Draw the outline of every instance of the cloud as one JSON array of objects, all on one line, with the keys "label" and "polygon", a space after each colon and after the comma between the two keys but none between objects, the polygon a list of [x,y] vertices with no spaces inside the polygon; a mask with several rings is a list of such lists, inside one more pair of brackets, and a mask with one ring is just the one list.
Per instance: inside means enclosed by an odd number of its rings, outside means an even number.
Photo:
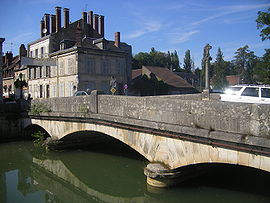
[{"label": "cloud", "polygon": [[173,33],[171,37],[172,41],[171,39],[171,43],[175,44],[180,43],[181,43],[191,40],[191,36],[195,35],[196,34],[201,32],[198,30],[192,30],[194,31],[185,32],[180,34],[178,33]]},{"label": "cloud", "polygon": [[[211,15],[207,17],[200,20],[196,21],[192,23],[190,23],[194,26],[196,26],[200,24],[205,23],[218,18],[228,15],[232,14],[237,13],[243,12],[256,9],[263,9],[269,7],[270,7],[270,4],[259,4],[257,5],[239,5],[227,6],[216,8],[213,10],[218,12],[217,14]],[[214,9],[209,9],[210,11]]]},{"label": "cloud", "polygon": [[124,39],[132,39],[140,37],[146,34],[158,31],[162,28],[162,24],[160,22],[154,21],[144,21],[146,22],[142,22],[142,24],[138,31],[136,31],[133,33],[123,36]]}]

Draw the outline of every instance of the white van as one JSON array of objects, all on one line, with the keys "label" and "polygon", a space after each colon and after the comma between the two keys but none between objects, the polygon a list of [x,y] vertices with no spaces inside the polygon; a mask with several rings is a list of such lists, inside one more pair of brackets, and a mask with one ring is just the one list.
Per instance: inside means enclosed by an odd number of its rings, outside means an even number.
[{"label": "white van", "polygon": [[229,87],[225,91],[225,93],[220,95],[220,99],[221,101],[238,102],[249,103],[253,103],[270,104],[270,86],[262,85],[237,85]]}]

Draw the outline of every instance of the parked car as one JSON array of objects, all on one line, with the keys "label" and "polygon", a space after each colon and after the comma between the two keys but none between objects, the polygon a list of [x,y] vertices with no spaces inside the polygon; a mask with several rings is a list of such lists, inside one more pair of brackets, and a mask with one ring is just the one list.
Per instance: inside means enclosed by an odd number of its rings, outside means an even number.
[{"label": "parked car", "polygon": [[78,91],[74,93],[74,96],[83,96],[90,95],[85,91]]},{"label": "parked car", "polygon": [[236,102],[251,103],[255,103],[270,104],[270,86],[262,85],[237,85],[229,87],[225,91],[225,93],[220,95],[220,100],[223,101]]}]

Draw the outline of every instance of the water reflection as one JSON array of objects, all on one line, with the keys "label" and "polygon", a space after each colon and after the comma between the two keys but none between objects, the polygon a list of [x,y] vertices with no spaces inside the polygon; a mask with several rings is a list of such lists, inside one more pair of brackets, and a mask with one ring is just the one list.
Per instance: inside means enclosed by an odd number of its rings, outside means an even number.
[{"label": "water reflection", "polygon": [[[78,150],[61,153],[50,152],[45,154],[32,148],[30,143],[25,143],[19,146],[19,152],[15,157],[15,153],[10,153],[6,159],[10,160],[6,166],[11,165],[14,167],[1,167],[1,194],[1,202],[31,202],[34,195],[39,203],[42,198],[44,202],[90,202],[94,201],[101,202],[153,202],[153,199],[144,194],[145,182],[145,178],[142,172],[144,164],[140,159],[134,164],[134,160],[130,163],[129,159],[125,157],[120,157],[117,160],[113,155],[96,153],[84,152]],[[18,150],[15,144],[8,150]],[[27,148],[22,146],[26,144]]]},{"label": "water reflection", "polygon": [[270,202],[270,196],[268,190],[270,186],[270,175],[265,173],[252,170],[247,170],[228,168],[222,169],[216,169],[196,179],[192,179],[178,187],[165,189],[160,189],[147,187],[143,169],[147,163],[143,158],[121,145],[106,146],[101,148],[91,146],[85,150],[73,150],[61,152],[46,152],[35,149],[30,142],[17,142],[17,143],[0,144],[0,202],[6,203],[13,202],[74,202],[78,203],[91,202],[179,202],[253,202]]}]

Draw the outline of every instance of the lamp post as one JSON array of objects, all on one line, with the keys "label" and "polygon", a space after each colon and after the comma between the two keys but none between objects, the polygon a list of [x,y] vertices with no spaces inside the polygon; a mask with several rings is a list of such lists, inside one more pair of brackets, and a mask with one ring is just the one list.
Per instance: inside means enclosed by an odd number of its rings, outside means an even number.
[{"label": "lamp post", "polygon": [[2,47],[3,43],[5,40],[5,38],[0,38],[0,103],[3,103],[3,77],[2,72],[3,74],[2,68],[2,64],[3,66],[2,61]]}]

